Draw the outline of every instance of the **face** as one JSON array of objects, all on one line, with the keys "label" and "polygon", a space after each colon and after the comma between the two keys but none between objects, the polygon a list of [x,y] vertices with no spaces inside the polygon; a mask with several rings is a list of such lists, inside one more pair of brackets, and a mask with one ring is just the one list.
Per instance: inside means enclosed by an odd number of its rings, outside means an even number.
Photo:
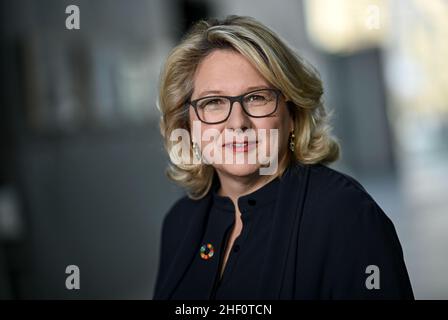
[{"label": "face", "polygon": [[[239,102],[234,102],[230,115],[225,122],[217,124],[207,124],[200,122],[193,107],[189,109],[190,125],[192,129],[194,124],[200,124],[200,148],[205,159],[218,153],[205,151],[220,150],[224,160],[224,155],[231,157],[231,161],[215,161],[211,163],[218,173],[236,177],[242,177],[257,174],[263,164],[259,156],[253,156],[262,151],[269,157],[273,156],[274,149],[269,141],[277,140],[278,148],[278,158],[279,164],[286,156],[289,133],[293,128],[293,122],[287,109],[285,100],[281,92],[278,101],[278,106],[275,112],[267,117],[257,118],[252,117],[244,112]],[[191,99],[192,101],[201,98],[211,96],[238,96],[258,89],[273,88],[243,55],[231,50],[214,50],[199,64],[194,77],[194,89]],[[274,139],[275,135],[271,134],[270,129],[277,129],[278,139]],[[214,139],[210,139],[207,133],[212,133]],[[263,134],[264,130],[259,129],[266,129],[266,135]],[[245,141],[245,144],[236,143]],[[249,159],[255,159],[255,162]]]}]

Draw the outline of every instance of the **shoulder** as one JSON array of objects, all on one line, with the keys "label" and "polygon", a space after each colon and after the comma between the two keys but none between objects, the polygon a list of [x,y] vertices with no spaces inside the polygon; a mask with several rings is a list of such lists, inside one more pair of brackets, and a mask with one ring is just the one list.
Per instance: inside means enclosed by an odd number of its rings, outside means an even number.
[{"label": "shoulder", "polygon": [[349,175],[323,165],[319,164],[309,166],[309,184],[308,186],[312,192],[319,191],[319,196],[329,198],[326,200],[331,200],[331,198],[337,198],[340,200],[352,200],[373,201],[372,197],[371,197],[362,185],[354,178]]},{"label": "shoulder", "polygon": [[188,222],[191,218],[191,215],[195,213],[195,208],[200,200],[193,200],[186,195],[175,201],[175,202],[164,216],[162,227],[164,234],[170,234],[174,235],[178,233],[178,229],[183,228]]},{"label": "shoulder", "polygon": [[381,224],[391,224],[390,220],[370,194],[366,190],[357,180],[348,175],[323,165],[310,165],[308,169],[309,173],[306,194],[306,199],[304,204],[305,214],[321,221],[330,223],[341,227],[345,229],[348,227],[356,227],[360,228],[369,225],[374,221]]},{"label": "shoulder", "polygon": [[378,204],[359,182],[350,176],[321,165],[314,165],[309,168],[309,177],[307,194],[302,213],[302,230],[309,240],[314,239],[317,248],[319,242],[326,248],[333,248],[333,252],[337,252],[342,262],[352,259],[365,262],[369,260],[381,261],[385,265],[397,259],[402,259],[402,250],[394,224]]},{"label": "shoulder", "polygon": [[[327,287],[332,289],[331,295],[335,298],[410,298],[414,297],[404,261],[402,248],[393,223],[386,214],[360,183],[350,176],[321,165],[313,165],[308,168],[308,183],[306,199],[304,205],[300,230],[301,234],[301,254],[312,263],[319,263],[324,256],[325,266],[331,280]],[[374,266],[381,270],[381,290],[367,290],[365,285],[367,266]]]},{"label": "shoulder", "polygon": [[187,211],[193,207],[194,207],[194,201],[196,201],[191,199],[186,195],[176,200],[166,214],[164,219],[166,223],[173,220],[180,221],[187,219]]},{"label": "shoulder", "polygon": [[185,231],[185,227],[189,219],[188,213],[191,212],[191,208],[193,204],[193,200],[185,196],[175,202],[164,216],[162,224],[159,260],[159,264],[155,287],[155,297],[159,295],[162,283],[167,276],[167,270],[172,261],[173,257],[172,253],[176,251],[180,244]]},{"label": "shoulder", "polygon": [[194,206],[196,201],[191,199],[187,196],[183,196],[174,203],[165,215],[163,219],[161,233],[161,250],[159,272],[159,276],[163,274],[164,270],[171,259],[170,255],[166,253],[175,251],[176,249],[183,240],[186,231],[186,227],[191,219],[191,215],[195,213]]}]

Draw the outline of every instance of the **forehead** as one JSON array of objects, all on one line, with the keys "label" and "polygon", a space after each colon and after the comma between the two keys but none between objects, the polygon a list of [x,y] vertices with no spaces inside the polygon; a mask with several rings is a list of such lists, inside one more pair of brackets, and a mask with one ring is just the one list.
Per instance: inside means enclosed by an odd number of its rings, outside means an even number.
[{"label": "forehead", "polygon": [[232,50],[214,50],[199,64],[194,77],[194,88],[193,97],[199,97],[203,91],[217,91],[227,95],[237,95],[243,93],[250,87],[266,87],[270,85],[268,83],[255,67],[251,64],[249,60],[239,53]]}]

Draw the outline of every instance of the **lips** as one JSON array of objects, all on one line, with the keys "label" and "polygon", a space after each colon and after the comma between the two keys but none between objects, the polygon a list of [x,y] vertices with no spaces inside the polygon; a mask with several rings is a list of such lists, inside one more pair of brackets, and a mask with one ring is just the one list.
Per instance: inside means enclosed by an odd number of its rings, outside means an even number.
[{"label": "lips", "polygon": [[233,152],[246,152],[250,150],[255,147],[258,142],[259,141],[245,141],[241,142],[232,142],[223,144],[223,148],[224,147],[232,149]]},{"label": "lips", "polygon": [[236,145],[237,146],[241,146],[245,144],[255,144],[258,142],[256,141],[249,141],[245,140],[247,141],[237,141],[225,143],[222,145],[223,147],[226,146]]}]

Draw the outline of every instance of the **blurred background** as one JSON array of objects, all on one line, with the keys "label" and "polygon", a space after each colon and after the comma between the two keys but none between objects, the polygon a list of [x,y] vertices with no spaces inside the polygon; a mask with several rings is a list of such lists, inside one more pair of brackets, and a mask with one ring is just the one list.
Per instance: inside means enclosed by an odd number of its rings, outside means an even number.
[{"label": "blurred background", "polygon": [[[167,161],[160,138],[156,105],[159,71],[167,54],[194,21],[211,16],[223,17],[229,14],[250,15],[271,27],[320,71],[324,84],[326,105],[333,113],[334,132],[342,143],[343,157],[333,167],[352,175],[361,182],[393,221],[399,235],[416,299],[448,299],[448,48],[448,0],[250,0],[203,0],[94,0],[0,0],[1,23],[0,170],[0,299],[99,299],[150,299],[152,295],[158,264],[160,232],[163,215],[184,192],[168,180],[164,173]],[[79,290],[66,290],[67,265],[77,265],[81,273]],[[66,29],[66,6],[77,5],[80,11],[80,29]]]}]

